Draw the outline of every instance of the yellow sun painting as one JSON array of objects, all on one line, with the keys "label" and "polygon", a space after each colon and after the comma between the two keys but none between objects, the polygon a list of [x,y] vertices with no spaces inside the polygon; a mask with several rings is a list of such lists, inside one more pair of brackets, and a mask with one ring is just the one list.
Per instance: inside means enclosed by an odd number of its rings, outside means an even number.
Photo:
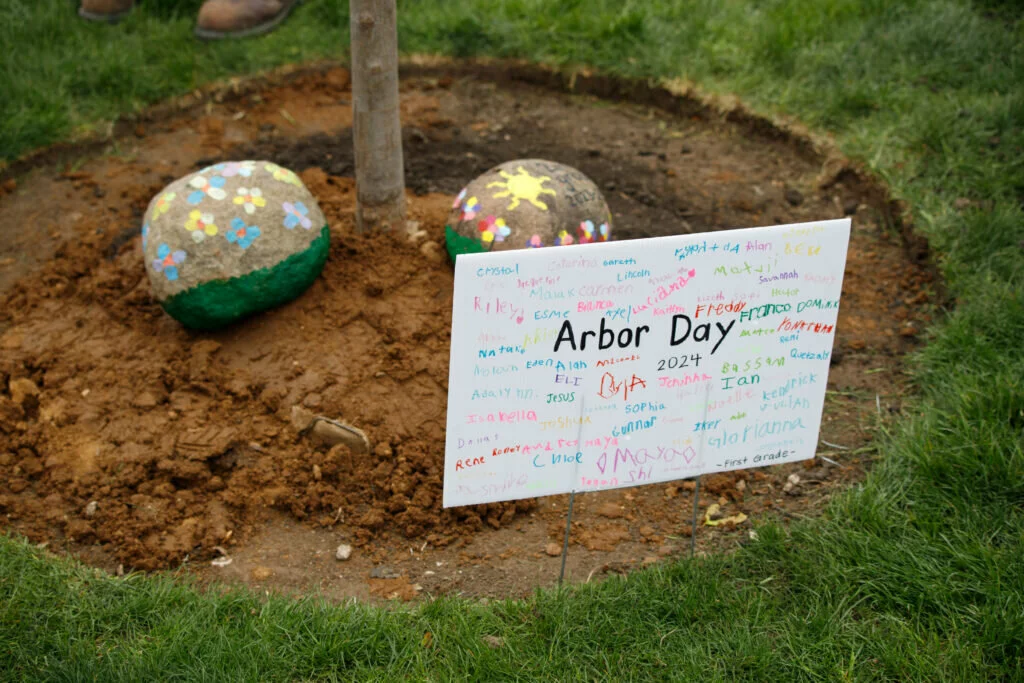
[{"label": "yellow sun painting", "polygon": [[551,178],[547,176],[533,177],[521,166],[516,169],[516,176],[503,171],[499,171],[500,176],[506,180],[488,183],[487,188],[496,187],[503,188],[504,191],[495,193],[492,198],[512,197],[511,203],[507,206],[507,210],[512,210],[518,207],[521,200],[527,201],[537,208],[547,211],[547,203],[540,201],[539,196],[543,194],[557,195],[554,190],[543,187],[543,183]]}]

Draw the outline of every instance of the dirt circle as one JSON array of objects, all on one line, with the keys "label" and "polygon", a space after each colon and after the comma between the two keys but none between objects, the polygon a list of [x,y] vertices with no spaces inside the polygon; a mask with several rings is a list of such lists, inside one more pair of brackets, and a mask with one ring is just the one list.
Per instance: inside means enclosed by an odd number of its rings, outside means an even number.
[{"label": "dirt circle", "polygon": [[[836,170],[804,145],[757,119],[729,122],[707,107],[652,91],[646,105],[555,91],[493,70],[441,67],[415,70],[401,82],[409,214],[426,234],[418,244],[399,236],[355,234],[349,74],[340,68],[317,68],[274,80],[259,89],[219,90],[197,106],[140,119],[106,153],[55,169],[41,166],[3,184],[0,206],[0,516],[6,528],[111,570],[195,567],[208,576],[275,588],[322,588],[327,594],[410,598],[420,593],[522,594],[557,579],[557,561],[543,551],[564,532],[565,497],[442,510],[441,495],[453,270],[443,254],[444,222],[455,194],[472,178],[507,159],[539,157],[574,166],[596,181],[608,200],[620,239],[854,216],[822,435],[827,460],[706,477],[700,512],[716,504],[723,516],[743,512],[754,520],[799,515],[818,509],[831,492],[861,477],[879,415],[899,407],[900,358],[929,320],[934,277],[924,265],[907,260],[899,233],[882,219],[891,213],[883,194],[848,169]],[[140,257],[139,221],[151,197],[169,181],[213,162],[262,157],[297,171],[318,200],[331,226],[331,253],[321,278],[297,301],[216,333],[189,333],[163,313],[151,296]],[[573,521],[569,572],[577,581],[653,562],[689,547],[692,484],[678,483],[578,496]],[[345,421],[365,430],[373,447],[368,455],[319,444],[306,428],[312,414]],[[747,525],[700,525],[698,547],[725,547],[747,537]],[[334,560],[334,548],[343,541],[357,548],[348,562]],[[782,492],[794,472],[801,482]]]}]

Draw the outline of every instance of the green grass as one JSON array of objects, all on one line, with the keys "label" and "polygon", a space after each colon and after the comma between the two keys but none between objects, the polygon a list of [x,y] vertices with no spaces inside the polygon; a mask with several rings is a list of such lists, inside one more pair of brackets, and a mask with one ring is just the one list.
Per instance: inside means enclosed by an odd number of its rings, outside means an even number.
[{"label": "green grass", "polygon": [[[790,114],[835,137],[841,148],[887,180],[933,244],[957,307],[932,330],[929,345],[911,362],[920,398],[879,441],[882,456],[864,484],[837,499],[823,519],[759,529],[760,539],[733,556],[679,564],[524,601],[485,605],[446,598],[409,611],[329,606],[313,598],[297,601],[241,593],[209,594],[166,578],[112,578],[44,555],[15,539],[0,539],[0,679],[63,680],[599,679],[758,680],[1024,680],[1024,87],[1024,26],[1018,4],[996,0],[972,4],[947,0],[651,0],[643,3],[618,0],[410,0],[400,3],[400,38],[403,51],[517,57],[558,64],[586,64],[624,76],[690,78],[711,92],[736,92],[760,112]],[[152,0],[121,27],[90,26],[74,20],[70,3],[9,0],[1,4],[0,155],[9,158],[212,79],[320,56],[345,56],[348,4],[339,0],[309,0],[279,32],[250,42],[210,45],[193,42],[187,3]],[[481,641],[484,635],[501,636],[505,646],[491,650]]]}]

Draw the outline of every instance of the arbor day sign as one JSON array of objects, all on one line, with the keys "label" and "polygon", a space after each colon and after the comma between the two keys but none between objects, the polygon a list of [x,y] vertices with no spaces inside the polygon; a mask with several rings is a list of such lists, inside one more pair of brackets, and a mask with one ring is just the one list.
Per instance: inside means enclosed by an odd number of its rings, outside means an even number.
[{"label": "arbor day sign", "polygon": [[662,482],[714,472],[785,463],[815,456],[850,232],[849,219],[712,233],[460,256],[456,262],[444,484],[444,507]]}]

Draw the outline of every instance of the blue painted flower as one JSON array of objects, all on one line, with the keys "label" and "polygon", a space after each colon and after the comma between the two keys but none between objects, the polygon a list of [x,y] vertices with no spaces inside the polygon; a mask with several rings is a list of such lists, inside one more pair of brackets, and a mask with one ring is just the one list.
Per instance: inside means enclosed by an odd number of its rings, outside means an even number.
[{"label": "blue painted flower", "polygon": [[193,205],[198,205],[207,196],[215,200],[223,200],[226,196],[226,192],[222,189],[226,182],[225,178],[218,175],[208,179],[200,174],[198,174],[189,181],[188,185],[194,189],[187,198],[187,202]]},{"label": "blue painted flower", "polygon": [[184,262],[186,258],[186,252],[179,250],[172,252],[167,244],[162,244],[158,247],[157,258],[152,263],[153,269],[157,272],[163,272],[167,279],[173,281],[178,279],[178,271],[177,266]]},{"label": "blue painted flower", "polygon": [[289,202],[283,202],[282,207],[286,213],[283,223],[285,228],[292,229],[299,225],[308,230],[312,227],[312,223],[308,217],[309,209],[301,202],[296,202],[294,205]]},{"label": "blue painted flower", "polygon": [[226,239],[232,243],[237,243],[243,250],[248,248],[256,238],[260,236],[261,232],[257,226],[247,226],[244,220],[236,217],[231,221],[231,226],[227,231],[225,235]]},{"label": "blue painted flower", "polygon": [[145,250],[147,245],[149,233],[150,228],[149,223],[145,223],[142,228],[141,234],[142,236],[142,247],[143,251]]}]

